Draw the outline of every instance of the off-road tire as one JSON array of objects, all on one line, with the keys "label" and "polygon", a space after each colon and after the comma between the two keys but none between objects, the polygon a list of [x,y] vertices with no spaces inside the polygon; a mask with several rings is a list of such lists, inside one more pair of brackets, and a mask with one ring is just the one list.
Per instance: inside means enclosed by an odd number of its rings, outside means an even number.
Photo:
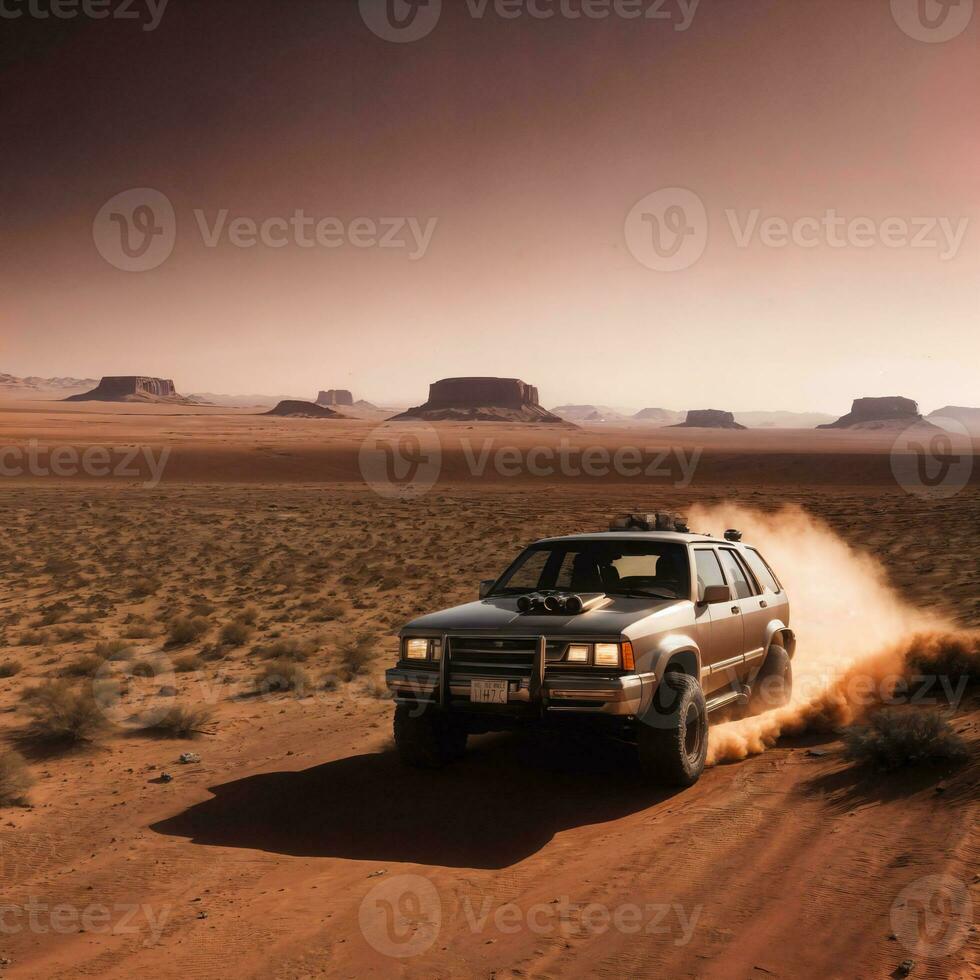
[{"label": "off-road tire", "polygon": [[395,743],[402,763],[416,768],[439,769],[450,762],[460,760],[465,754],[468,733],[461,723],[443,711],[411,705],[400,704],[396,706],[393,726]]},{"label": "off-road tire", "polygon": [[756,715],[788,704],[792,695],[793,680],[791,660],[786,650],[779,645],[772,645],[762,666],[752,685],[752,691],[747,709],[747,715]]},{"label": "off-road tire", "polygon": [[708,739],[708,723],[704,694],[697,680],[686,674],[670,671],[661,681],[647,714],[640,720],[637,738],[639,761],[648,778],[660,784],[682,787],[693,785],[703,772],[707,755]]}]

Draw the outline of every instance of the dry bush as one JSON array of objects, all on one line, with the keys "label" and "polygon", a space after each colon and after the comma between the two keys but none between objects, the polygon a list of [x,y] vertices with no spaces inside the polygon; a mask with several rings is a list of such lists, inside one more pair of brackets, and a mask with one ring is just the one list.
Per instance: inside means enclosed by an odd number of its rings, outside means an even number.
[{"label": "dry bush", "polygon": [[153,637],[154,633],[153,627],[147,622],[141,618],[136,618],[124,625],[123,636],[127,639],[148,639]]},{"label": "dry bush", "polygon": [[292,691],[301,694],[311,686],[308,675],[304,668],[292,660],[275,660],[261,667],[255,678],[255,689],[259,694],[280,693]]},{"label": "dry bush", "polygon": [[197,705],[176,704],[166,710],[162,716],[154,721],[146,730],[155,733],[176,738],[189,738],[199,734],[204,734],[204,726],[208,725],[214,713],[210,707]]},{"label": "dry bush", "polygon": [[252,631],[250,626],[243,621],[237,620],[225,625],[222,629],[220,635],[220,639],[223,644],[234,647],[242,646],[248,639]]},{"label": "dry bush", "polygon": [[847,729],[845,735],[845,754],[851,760],[860,764],[869,764],[880,770],[893,770],[901,767],[961,760],[967,753],[965,742],[950,726],[946,717],[935,711],[904,711],[885,709],[873,715],[866,726],[857,726]]},{"label": "dry bush", "polygon": [[947,677],[955,685],[965,677],[968,686],[976,685],[980,680],[980,633],[934,636],[922,636],[913,641],[907,660],[909,669],[921,675]]},{"label": "dry bush", "polygon": [[364,673],[368,665],[375,658],[376,637],[372,634],[364,634],[347,639],[339,648],[339,665],[338,670],[343,680],[350,681]]},{"label": "dry bush", "polygon": [[386,683],[383,679],[375,677],[369,677],[364,684],[364,691],[369,696],[381,700],[391,700],[393,696]]},{"label": "dry bush", "polygon": [[161,584],[159,580],[148,576],[140,576],[131,580],[129,584],[131,597],[136,598],[147,598],[155,594],[159,589]]},{"label": "dry bush", "polygon": [[33,782],[32,778],[23,757],[17,752],[10,750],[0,750],[0,808],[26,804],[26,795]]},{"label": "dry bush", "polygon": [[11,659],[6,659],[0,662],[0,679],[4,679],[12,677],[19,673],[22,669],[22,665],[19,661]]},{"label": "dry bush", "polygon": [[128,643],[123,640],[107,640],[99,642],[95,645],[94,652],[96,656],[106,660],[114,661],[126,659],[132,650],[132,644]]},{"label": "dry bush", "polygon": [[96,655],[83,655],[71,661],[62,667],[59,673],[61,677],[93,678],[103,666],[105,659]]},{"label": "dry bush", "polygon": [[89,637],[90,631],[78,625],[67,625],[56,630],[56,635],[59,642],[66,643],[79,642]]},{"label": "dry bush", "polygon": [[259,613],[258,608],[253,604],[248,604],[240,611],[236,617],[237,621],[250,626],[254,626],[257,621]]},{"label": "dry bush", "polygon": [[170,643],[177,645],[185,645],[198,639],[206,633],[211,625],[202,617],[190,617],[182,616],[172,619],[168,627],[168,639]]},{"label": "dry bush", "polygon": [[28,630],[21,634],[18,642],[20,646],[39,646],[44,644],[45,640],[45,635],[41,632],[37,630]]},{"label": "dry bush", "polygon": [[198,654],[185,654],[174,659],[174,668],[177,673],[188,673],[202,669],[204,665],[204,661]]},{"label": "dry bush", "polygon": [[252,653],[265,659],[287,661],[305,662],[316,652],[317,646],[315,642],[308,640],[285,639],[276,641],[267,645],[259,645],[253,648]]},{"label": "dry bush", "polygon": [[86,688],[77,692],[66,681],[49,681],[24,693],[30,719],[26,734],[36,741],[74,743],[88,741],[95,737],[105,726],[105,718],[91,691]]}]

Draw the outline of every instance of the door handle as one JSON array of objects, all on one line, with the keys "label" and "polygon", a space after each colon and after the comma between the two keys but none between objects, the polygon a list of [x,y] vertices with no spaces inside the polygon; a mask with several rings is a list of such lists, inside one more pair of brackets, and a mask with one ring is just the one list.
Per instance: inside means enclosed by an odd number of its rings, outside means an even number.
[{"label": "door handle", "polygon": [[766,600],[762,599],[761,601],[760,599],[760,608],[767,608],[768,604]]},{"label": "door handle", "polygon": [[730,611],[734,614],[740,614],[740,607],[738,606],[732,606]]}]

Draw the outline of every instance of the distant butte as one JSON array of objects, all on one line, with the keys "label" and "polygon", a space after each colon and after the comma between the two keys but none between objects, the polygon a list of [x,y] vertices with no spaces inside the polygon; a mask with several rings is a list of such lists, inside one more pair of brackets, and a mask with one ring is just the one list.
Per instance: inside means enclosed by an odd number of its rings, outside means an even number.
[{"label": "distant butte", "polygon": [[66,397],[65,401],[94,401],[136,403],[161,403],[190,405],[207,404],[199,400],[179,395],[172,380],[143,376],[107,376],[102,378],[97,387],[87,392]]},{"label": "distant butte", "polygon": [[262,414],[268,416],[288,418],[324,419],[343,419],[343,415],[329,408],[310,402],[294,400],[284,400],[271,410]]},{"label": "distant butte", "polygon": [[540,406],[537,389],[518,379],[488,377],[445,378],[430,385],[429,399],[426,403],[393,417],[392,421],[426,420],[431,421],[471,421],[570,424]]},{"label": "distant butte", "polygon": [[919,413],[917,402],[911,399],[899,396],[857,398],[853,401],[851,412],[843,416],[836,421],[818,426],[821,429],[878,429],[899,428],[917,424],[932,426]]},{"label": "distant butte", "polygon": [[738,430],[743,430],[747,427],[735,421],[734,413],[712,409],[688,411],[685,421],[672,427],[707,428]]},{"label": "distant butte", "polygon": [[354,402],[352,392],[348,390],[329,390],[325,391],[320,391],[316,400],[316,404],[329,407],[334,406],[353,406]]}]

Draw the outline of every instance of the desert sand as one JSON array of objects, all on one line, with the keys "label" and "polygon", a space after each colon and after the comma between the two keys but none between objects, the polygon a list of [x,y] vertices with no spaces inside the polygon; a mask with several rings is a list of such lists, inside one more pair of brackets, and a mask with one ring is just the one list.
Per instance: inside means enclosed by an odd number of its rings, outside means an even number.
[{"label": "desert sand", "polygon": [[[735,432],[605,426],[558,432],[549,426],[441,425],[442,479],[419,499],[386,500],[363,483],[358,452],[375,422],[277,419],[224,409],[5,402],[0,408],[0,447],[146,447],[170,453],[161,478],[17,475],[2,478],[0,661],[18,668],[0,681],[0,736],[24,753],[34,779],[28,806],[0,810],[0,854],[5,908],[34,906],[44,930],[17,927],[0,932],[5,977],[383,977],[886,977],[910,957],[917,977],[975,977],[980,955],[975,927],[949,956],[913,955],[894,933],[892,908],[907,887],[933,874],[963,882],[978,905],[980,701],[967,694],[954,719],[972,754],[959,768],[879,776],[844,760],[838,733],[818,727],[718,759],[693,789],[678,793],[639,788],[632,756],[618,747],[550,736],[534,742],[503,735],[475,738],[466,762],[439,773],[400,768],[391,749],[391,709],[381,682],[401,624],[415,614],[467,600],[526,543],[544,535],[603,528],[611,515],[649,502],[719,521],[736,504],[776,549],[792,554],[796,520],[815,521],[820,546],[782,573],[799,608],[797,668],[891,646],[907,622],[968,631],[980,625],[976,531],[980,517],[980,475],[946,501],[921,500],[896,484],[888,462],[893,435],[782,430]],[[30,688],[56,678],[83,689],[101,670],[149,664],[131,683],[147,700],[208,707],[197,734],[182,739],[116,726],[71,751],[25,740]],[[489,438],[495,447],[651,447],[678,465],[652,478],[473,475],[466,455]],[[408,958],[387,956],[371,896],[392,901],[393,922],[411,912],[380,887],[416,875],[433,885],[438,903],[413,910]],[[868,621],[833,598],[834,580],[866,582],[879,617]],[[581,908],[594,904],[611,912],[639,905],[644,928],[589,927]],[[296,691],[255,694],[256,679],[270,663],[298,666]],[[704,453],[684,487],[677,450]],[[108,920],[71,915],[106,906]],[[67,907],[58,929],[49,927],[55,906]],[[514,903],[519,922],[495,914]]]}]

